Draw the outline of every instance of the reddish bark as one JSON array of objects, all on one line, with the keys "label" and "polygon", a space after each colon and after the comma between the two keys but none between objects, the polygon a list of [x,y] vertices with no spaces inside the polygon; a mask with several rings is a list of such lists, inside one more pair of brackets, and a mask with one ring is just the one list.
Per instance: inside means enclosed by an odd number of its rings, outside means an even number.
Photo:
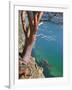
[{"label": "reddish bark", "polygon": [[[22,55],[24,61],[27,63],[30,61],[32,49],[36,39],[36,33],[38,30],[38,25],[41,17],[43,13],[44,12],[32,12],[34,11],[31,12],[27,11],[26,13],[28,17],[29,24],[28,28],[26,28],[25,17],[25,12],[23,11],[21,11],[21,16],[22,26],[25,36],[25,43]],[[29,37],[28,35],[29,29],[30,31]],[[34,16],[31,15],[32,13],[33,15]]]}]

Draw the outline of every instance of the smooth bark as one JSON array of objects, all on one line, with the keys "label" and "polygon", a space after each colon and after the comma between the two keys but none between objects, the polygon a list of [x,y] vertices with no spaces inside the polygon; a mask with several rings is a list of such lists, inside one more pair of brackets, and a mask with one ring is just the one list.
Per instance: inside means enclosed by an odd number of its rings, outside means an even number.
[{"label": "smooth bark", "polygon": [[[33,12],[33,11],[27,11],[27,12],[21,11],[21,21],[22,21],[22,27],[25,35],[25,45],[24,46],[23,52],[22,55],[24,62],[28,63],[30,61],[30,58],[31,58],[31,52],[32,52],[32,49],[35,42],[36,41],[36,33],[38,31],[38,24],[39,24],[40,19],[42,16],[43,15],[43,12]],[[26,27],[25,18],[27,17],[25,15],[27,15],[28,16],[29,26],[28,27]],[[30,33],[29,33],[30,32]],[[29,33],[29,34],[28,33]]]}]

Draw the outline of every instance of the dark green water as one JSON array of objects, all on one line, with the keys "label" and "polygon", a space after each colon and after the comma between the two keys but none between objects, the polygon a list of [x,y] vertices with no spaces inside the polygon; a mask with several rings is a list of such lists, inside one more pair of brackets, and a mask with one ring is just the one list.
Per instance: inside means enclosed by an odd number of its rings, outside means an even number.
[{"label": "dark green water", "polygon": [[[45,77],[62,77],[63,75],[63,25],[61,24],[57,24],[50,22],[45,22],[39,26],[39,29],[37,35],[37,39],[35,44],[33,48],[32,55],[33,56],[35,57],[40,66],[42,66],[44,69],[44,73]],[[48,61],[48,65],[44,63],[43,65],[43,60]]]}]

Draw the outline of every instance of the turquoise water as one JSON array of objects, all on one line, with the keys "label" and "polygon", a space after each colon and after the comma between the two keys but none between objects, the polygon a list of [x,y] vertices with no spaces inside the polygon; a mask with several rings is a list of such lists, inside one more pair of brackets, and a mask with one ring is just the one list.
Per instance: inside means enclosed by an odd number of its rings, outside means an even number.
[{"label": "turquoise water", "polygon": [[[32,55],[33,56],[35,57],[39,65],[43,67],[44,69],[44,73],[45,77],[53,77],[51,76],[56,77],[62,77],[63,75],[63,25],[61,24],[57,24],[50,22],[43,22],[39,27],[39,29],[37,33],[37,39],[35,44],[33,48]],[[48,64],[42,63],[43,60],[48,61]]]}]

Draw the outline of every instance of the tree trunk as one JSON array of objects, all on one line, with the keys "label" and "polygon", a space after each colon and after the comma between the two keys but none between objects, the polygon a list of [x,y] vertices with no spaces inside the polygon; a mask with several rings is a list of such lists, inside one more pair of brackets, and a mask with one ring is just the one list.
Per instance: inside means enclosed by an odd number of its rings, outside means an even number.
[{"label": "tree trunk", "polygon": [[25,41],[25,43],[22,55],[24,62],[28,63],[29,62],[31,58],[31,54],[34,43],[35,45],[36,35],[34,35],[30,38],[27,38]]},{"label": "tree trunk", "polygon": [[[28,63],[30,61],[32,49],[36,39],[36,33],[38,30],[38,24],[43,13],[42,12],[38,12],[26,11],[28,12],[21,11],[21,17],[22,25],[25,36],[25,43],[22,55],[23,59],[24,62]],[[26,27],[25,18],[25,17],[27,13],[29,23],[29,27],[28,28]],[[30,31],[30,33],[28,36],[28,32]],[[33,16],[32,17],[32,15],[33,15]]]}]

